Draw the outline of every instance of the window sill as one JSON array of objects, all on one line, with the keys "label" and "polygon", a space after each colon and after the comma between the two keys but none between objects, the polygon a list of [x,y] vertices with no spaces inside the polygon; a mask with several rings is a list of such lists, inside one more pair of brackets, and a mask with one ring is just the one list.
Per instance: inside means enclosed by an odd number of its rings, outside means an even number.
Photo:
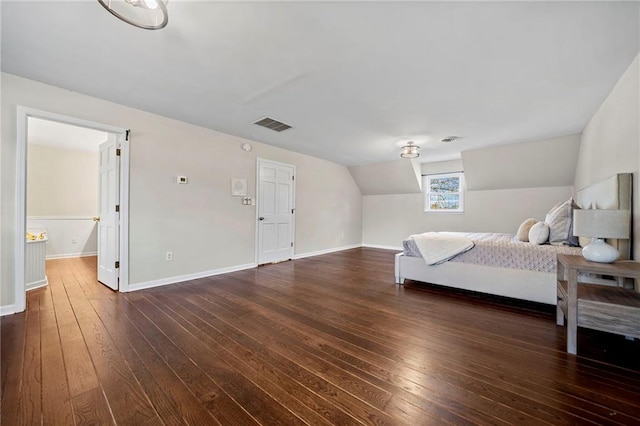
[{"label": "window sill", "polygon": [[427,215],[433,214],[437,215],[448,214],[452,214],[457,215],[464,214],[464,211],[453,211],[439,210],[441,211],[435,210],[427,210],[429,211],[424,211],[424,214]]}]

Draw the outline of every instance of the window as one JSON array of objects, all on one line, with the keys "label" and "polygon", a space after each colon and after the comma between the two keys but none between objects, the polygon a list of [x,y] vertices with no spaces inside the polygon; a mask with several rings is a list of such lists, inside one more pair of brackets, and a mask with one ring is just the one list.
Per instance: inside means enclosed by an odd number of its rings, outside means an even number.
[{"label": "window", "polygon": [[423,189],[425,197],[425,212],[464,212],[464,207],[463,199],[464,197],[464,176],[462,172],[452,173],[428,175],[423,176]]}]

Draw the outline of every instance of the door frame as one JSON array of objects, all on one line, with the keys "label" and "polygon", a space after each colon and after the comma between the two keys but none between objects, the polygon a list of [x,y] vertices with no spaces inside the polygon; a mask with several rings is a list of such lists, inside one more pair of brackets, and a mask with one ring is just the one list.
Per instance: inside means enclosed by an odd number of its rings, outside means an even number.
[{"label": "door frame", "polygon": [[129,228],[129,142],[127,138],[127,129],[54,113],[17,105],[17,122],[16,173],[17,186],[16,191],[16,204],[15,267],[14,308],[16,313],[26,310],[25,270],[26,266],[25,261],[26,205],[27,173],[28,120],[30,117],[44,119],[115,134],[117,135],[121,146],[120,171],[120,241],[119,245],[120,269],[120,292],[128,291],[129,283],[129,246],[128,242]]},{"label": "door frame", "polygon": [[[255,198],[256,202],[255,215],[255,222],[254,220],[255,228],[255,264],[259,267],[259,256],[260,240],[258,219],[260,214],[260,167],[262,163],[266,163],[284,166],[293,168],[293,175],[296,176],[297,170],[295,165],[261,158],[262,157],[257,157],[256,162],[256,194]],[[296,242],[295,243],[296,231],[296,214],[292,214],[292,240],[293,244],[292,251],[292,261],[295,256]],[[294,177],[293,181],[292,194],[292,205],[297,214],[296,205],[296,182]]]}]

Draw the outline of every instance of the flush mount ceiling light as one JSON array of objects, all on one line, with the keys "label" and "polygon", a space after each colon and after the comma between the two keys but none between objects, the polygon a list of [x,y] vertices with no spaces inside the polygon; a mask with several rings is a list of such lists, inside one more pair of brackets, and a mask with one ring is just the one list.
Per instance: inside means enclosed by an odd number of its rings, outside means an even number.
[{"label": "flush mount ceiling light", "polygon": [[408,159],[420,157],[419,156],[419,151],[420,147],[416,145],[415,145],[413,141],[409,141],[406,145],[401,148],[401,152],[400,156],[403,158],[410,158]]},{"label": "flush mount ceiling light", "polygon": [[123,21],[142,29],[155,30],[164,28],[168,22],[168,14],[166,6],[168,0],[98,0],[99,3],[112,14]]}]

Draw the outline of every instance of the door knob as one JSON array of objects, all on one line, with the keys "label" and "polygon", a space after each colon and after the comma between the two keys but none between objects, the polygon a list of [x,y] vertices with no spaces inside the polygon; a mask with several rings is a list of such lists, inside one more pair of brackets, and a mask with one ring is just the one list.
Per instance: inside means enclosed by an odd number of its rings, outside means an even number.
[{"label": "door knob", "polygon": [[264,217],[259,217],[260,222],[261,221],[265,219]]},{"label": "door knob", "polygon": [[96,216],[95,216],[91,219],[95,222],[96,222],[100,221],[100,217]]}]

